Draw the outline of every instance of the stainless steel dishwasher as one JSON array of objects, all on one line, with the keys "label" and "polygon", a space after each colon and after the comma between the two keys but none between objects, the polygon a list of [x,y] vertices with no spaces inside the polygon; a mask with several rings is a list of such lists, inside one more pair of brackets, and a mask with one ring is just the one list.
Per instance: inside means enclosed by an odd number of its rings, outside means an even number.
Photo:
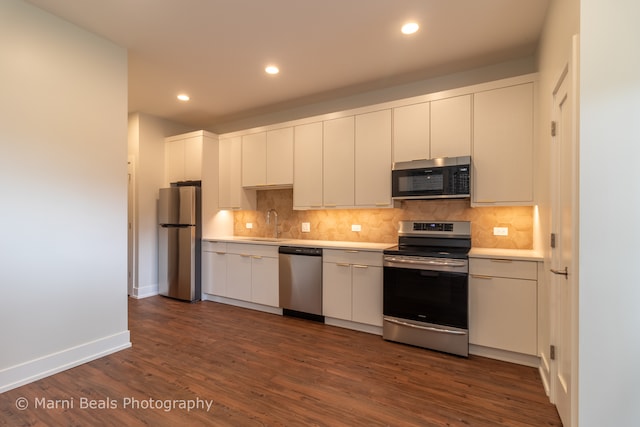
[{"label": "stainless steel dishwasher", "polygon": [[279,299],[284,315],[299,317],[324,322],[322,314],[322,248],[282,246],[279,249]]}]

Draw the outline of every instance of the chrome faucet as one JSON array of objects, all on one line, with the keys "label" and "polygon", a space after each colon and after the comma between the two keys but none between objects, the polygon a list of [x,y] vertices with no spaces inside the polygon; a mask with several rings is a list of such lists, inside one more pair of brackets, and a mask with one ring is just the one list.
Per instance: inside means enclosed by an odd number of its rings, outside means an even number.
[{"label": "chrome faucet", "polygon": [[274,238],[278,239],[278,215],[276,210],[272,208],[267,211],[266,218],[266,223],[270,225],[270,215],[272,211],[275,219],[274,224],[275,224],[274,229]]}]

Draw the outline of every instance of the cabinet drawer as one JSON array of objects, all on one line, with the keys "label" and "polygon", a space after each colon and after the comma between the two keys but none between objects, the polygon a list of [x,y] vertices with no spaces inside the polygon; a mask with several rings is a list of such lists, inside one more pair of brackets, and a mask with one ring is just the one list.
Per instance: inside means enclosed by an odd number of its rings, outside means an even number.
[{"label": "cabinet drawer", "polygon": [[205,252],[222,252],[226,253],[227,251],[227,243],[225,242],[211,241],[203,240],[202,243],[202,251]]},{"label": "cabinet drawer", "polygon": [[323,249],[323,262],[343,263],[361,265],[378,266],[382,266],[383,260],[383,256],[382,252],[372,251],[353,250],[333,249]]},{"label": "cabinet drawer", "polygon": [[278,257],[278,246],[258,244],[234,243],[227,243],[227,252],[230,253],[242,255],[253,256],[271,257],[275,258]]},{"label": "cabinet drawer", "polygon": [[512,278],[533,280],[537,280],[537,262],[533,261],[524,261],[494,258],[488,259],[470,258],[469,263],[469,271],[470,275],[474,275],[498,277]]}]

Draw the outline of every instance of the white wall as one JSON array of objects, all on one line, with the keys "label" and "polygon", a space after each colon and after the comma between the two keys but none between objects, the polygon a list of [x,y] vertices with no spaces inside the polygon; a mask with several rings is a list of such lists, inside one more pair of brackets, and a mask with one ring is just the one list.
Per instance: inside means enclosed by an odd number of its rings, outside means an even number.
[{"label": "white wall", "polygon": [[640,54],[638,50],[640,3],[634,0],[613,1],[581,0],[580,173],[580,293],[579,297],[580,311],[579,417],[581,426],[640,426],[640,249],[640,180],[636,163],[640,155]]},{"label": "white wall", "polygon": [[160,188],[164,186],[164,138],[193,130],[185,126],[146,114],[133,113],[129,115],[129,155],[134,158],[135,166],[135,193],[134,208],[135,268],[133,274],[133,297],[143,297],[158,294],[158,254],[157,200]]},{"label": "white wall", "polygon": [[3,0],[0,5],[0,178],[2,182],[0,218],[0,290],[0,392],[130,345],[127,326],[126,229],[127,207],[127,58],[125,50],[19,0]]},{"label": "white wall", "polygon": [[245,129],[305,118],[328,113],[352,109],[374,104],[437,92],[531,73],[536,72],[536,65],[533,57],[527,57],[488,66],[436,77],[383,89],[368,91],[357,94],[346,94],[344,89],[318,95],[312,99],[306,98],[299,100],[295,100],[290,103],[267,107],[265,111],[259,110],[249,113],[245,113],[243,118],[222,120],[209,126],[209,130],[219,135]]}]

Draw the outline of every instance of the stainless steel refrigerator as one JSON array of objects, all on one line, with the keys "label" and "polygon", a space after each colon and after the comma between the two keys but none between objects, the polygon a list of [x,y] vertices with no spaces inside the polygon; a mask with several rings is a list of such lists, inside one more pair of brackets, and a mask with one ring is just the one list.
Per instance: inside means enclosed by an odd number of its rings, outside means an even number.
[{"label": "stainless steel refrigerator", "polygon": [[201,270],[200,266],[201,258],[201,216],[200,187],[196,185],[188,185],[177,183],[168,188],[161,188],[159,194],[159,294],[176,299],[188,301],[196,301],[201,299]]}]

